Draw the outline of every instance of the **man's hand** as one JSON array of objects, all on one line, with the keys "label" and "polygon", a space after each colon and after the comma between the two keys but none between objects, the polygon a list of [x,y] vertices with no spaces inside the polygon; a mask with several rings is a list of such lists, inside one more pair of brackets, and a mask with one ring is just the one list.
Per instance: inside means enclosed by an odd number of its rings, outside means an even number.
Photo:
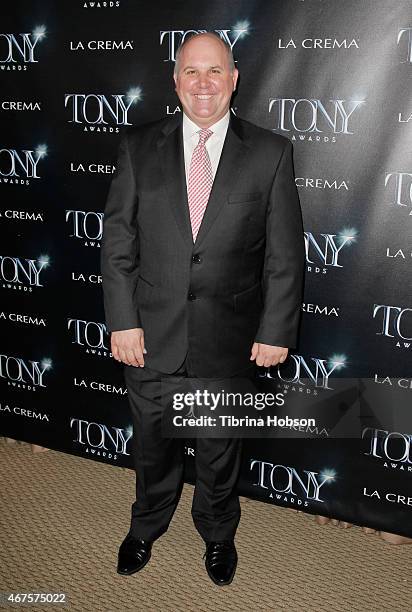
[{"label": "man's hand", "polygon": [[132,328],[132,329],[116,331],[112,332],[111,337],[111,351],[115,359],[128,365],[132,365],[136,367],[144,367],[144,359],[143,354],[146,354],[147,352],[144,346],[144,332],[142,328]]},{"label": "man's hand", "polygon": [[276,346],[260,343],[255,342],[252,347],[251,355],[250,360],[255,360],[257,366],[262,366],[267,367],[274,366],[285,361],[287,357],[288,353],[288,348]]}]

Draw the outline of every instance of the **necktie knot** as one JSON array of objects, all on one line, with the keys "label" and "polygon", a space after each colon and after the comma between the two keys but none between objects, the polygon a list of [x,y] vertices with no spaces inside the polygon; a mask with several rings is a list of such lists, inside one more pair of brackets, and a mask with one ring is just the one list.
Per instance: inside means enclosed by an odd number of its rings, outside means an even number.
[{"label": "necktie knot", "polygon": [[199,130],[199,142],[198,144],[204,145],[208,139],[213,133],[214,132],[209,129],[204,129],[206,128]]}]

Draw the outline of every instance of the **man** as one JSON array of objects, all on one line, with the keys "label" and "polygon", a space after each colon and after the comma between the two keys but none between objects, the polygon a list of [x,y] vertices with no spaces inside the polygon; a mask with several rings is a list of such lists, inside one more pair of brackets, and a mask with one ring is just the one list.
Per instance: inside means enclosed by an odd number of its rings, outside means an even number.
[{"label": "man", "polygon": [[[168,118],[128,130],[121,140],[117,164],[106,204],[101,258],[106,319],[114,358],[125,364],[125,375],[133,421],[133,454],[136,471],[136,500],[132,506],[131,529],[119,549],[118,573],[131,574],[141,569],[150,560],[152,543],[166,531],[181,494],[184,458],[182,440],[163,438],[160,427],[163,411],[160,395],[161,378],[185,377],[228,378],[246,375],[254,365],[269,367],[283,362],[296,341],[301,300],[304,254],[301,214],[293,173],[291,141],[235,117],[228,109],[238,78],[230,47],[215,34],[206,33],[187,38],[177,53],[174,77],[176,91],[183,109],[183,118]],[[240,439],[197,439],[196,453],[196,482],[191,513],[196,527],[206,544],[205,563],[208,575],[218,586],[231,583],[238,563],[234,539],[241,512],[235,488],[240,466]]]}]

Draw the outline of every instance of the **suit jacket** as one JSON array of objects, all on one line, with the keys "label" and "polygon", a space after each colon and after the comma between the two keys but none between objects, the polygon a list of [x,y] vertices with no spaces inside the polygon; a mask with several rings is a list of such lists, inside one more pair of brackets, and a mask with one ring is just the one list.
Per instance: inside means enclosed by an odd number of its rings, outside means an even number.
[{"label": "suit jacket", "polygon": [[196,240],[193,245],[188,206],[184,162],[182,117],[168,118],[125,130],[120,142],[118,157],[105,208],[101,254],[102,285],[107,328],[111,331],[143,327],[146,349],[145,364],[150,368],[170,374],[180,367],[187,353],[196,376],[207,377],[229,376],[250,366],[250,353],[253,341],[290,348],[296,345],[301,302],[304,261],[304,245],[301,212],[293,174],[292,143],[287,139],[232,115],[206,210]]}]

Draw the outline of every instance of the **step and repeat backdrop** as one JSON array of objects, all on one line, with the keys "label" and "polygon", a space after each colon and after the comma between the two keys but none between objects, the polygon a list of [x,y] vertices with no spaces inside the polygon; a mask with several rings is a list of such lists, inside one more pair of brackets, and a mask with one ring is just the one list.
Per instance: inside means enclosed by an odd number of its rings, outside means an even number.
[{"label": "step and repeat backdrop", "polygon": [[[0,171],[1,210],[0,291],[0,434],[117,466],[131,466],[131,422],[122,366],[112,358],[104,317],[99,261],[105,200],[115,168],[120,135],[126,127],[181,113],[172,78],[176,48],[190,32],[215,31],[231,45],[241,77],[231,110],[235,114],[293,140],[295,171],[303,211],[307,261],[300,344],[284,365],[264,372],[261,381],[265,388],[278,388],[304,413],[316,410],[316,427],[281,427],[277,439],[245,439],[239,493],[262,501],[406,535],[412,537],[412,350],[412,170],[411,147],[412,7],[408,0],[287,0],[177,1],[117,0],[17,1],[3,6],[0,37],[1,119]],[[335,383],[346,380],[356,387],[360,419],[358,435],[336,435],[336,426],[350,400],[336,401]],[[195,442],[186,441],[187,481],[193,481]]]}]

